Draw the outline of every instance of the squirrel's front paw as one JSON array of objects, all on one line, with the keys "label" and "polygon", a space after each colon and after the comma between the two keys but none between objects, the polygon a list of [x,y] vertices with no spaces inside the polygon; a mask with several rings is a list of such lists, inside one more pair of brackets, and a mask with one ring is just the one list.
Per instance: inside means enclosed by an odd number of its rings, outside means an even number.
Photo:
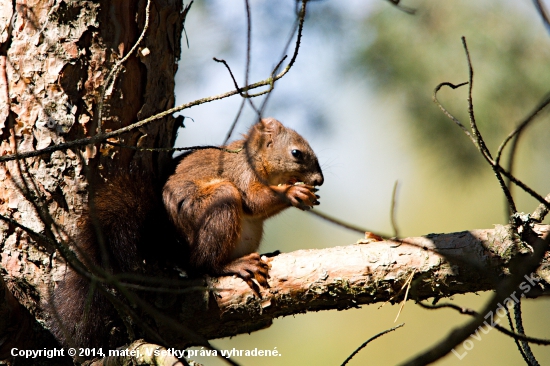
[{"label": "squirrel's front paw", "polygon": [[292,205],[302,210],[310,210],[312,207],[321,203],[317,200],[321,197],[314,193],[319,190],[313,186],[302,183],[295,183],[294,185],[290,186],[287,192],[287,197]]}]

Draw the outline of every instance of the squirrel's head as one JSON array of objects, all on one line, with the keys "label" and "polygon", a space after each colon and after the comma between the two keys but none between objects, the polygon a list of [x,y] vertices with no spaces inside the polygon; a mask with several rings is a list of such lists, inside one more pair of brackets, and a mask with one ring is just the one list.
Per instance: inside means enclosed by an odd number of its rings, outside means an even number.
[{"label": "squirrel's head", "polygon": [[254,154],[251,158],[257,162],[257,168],[262,170],[260,174],[267,178],[268,183],[272,185],[281,184],[293,184],[297,182],[303,182],[309,185],[316,186],[323,185],[324,179],[319,163],[315,154],[305,139],[293,130],[285,127],[278,121],[273,118],[265,118],[253,126],[250,131],[247,140],[247,147],[249,154]]}]

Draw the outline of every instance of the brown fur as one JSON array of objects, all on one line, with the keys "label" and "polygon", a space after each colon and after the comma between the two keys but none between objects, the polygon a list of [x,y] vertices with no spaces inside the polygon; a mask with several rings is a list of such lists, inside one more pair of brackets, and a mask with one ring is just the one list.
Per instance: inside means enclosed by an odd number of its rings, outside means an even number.
[{"label": "brown fur", "polygon": [[[316,157],[309,145],[300,135],[273,119],[265,119],[252,127],[243,140],[232,142],[227,149],[238,153],[212,149],[195,151],[183,159],[165,185],[163,191],[163,198],[169,217],[189,245],[191,267],[196,270],[217,275],[235,274],[248,280],[254,277],[263,285],[267,284],[267,265],[256,255],[249,256],[247,261],[241,256],[255,253],[260,243],[264,220],[293,205],[305,210],[318,203],[312,187],[323,183],[323,176]],[[292,150],[300,150],[303,159],[296,159],[292,154]],[[296,182],[307,183],[302,185],[292,185]],[[240,255],[232,255],[237,251]]]},{"label": "brown fur", "polygon": [[[77,254],[83,263],[91,270],[93,266],[99,266],[113,273],[139,273],[144,266],[143,257],[153,261],[161,259],[157,253],[169,252],[176,257],[184,257],[184,247],[167,246],[174,243],[172,229],[168,222],[160,197],[150,180],[139,174],[121,175],[112,178],[109,182],[98,189],[93,200],[95,207],[83,215],[79,225],[79,231],[75,241]],[[106,347],[115,348],[126,342],[128,337],[123,330],[124,326],[110,302],[98,291],[97,287],[92,288],[89,280],[68,268],[63,281],[55,288],[52,304],[52,312],[51,331],[63,345],[74,347]],[[95,212],[95,221],[91,213]]]},{"label": "brown fur", "polygon": [[[213,149],[198,150],[183,156],[162,189],[157,189],[144,177],[133,175],[121,175],[99,189],[92,201],[95,205],[95,221],[92,214],[84,215],[76,242],[82,260],[91,265],[101,266],[113,273],[144,271],[144,261],[178,262],[192,274],[238,275],[254,287],[253,278],[266,287],[269,267],[256,252],[262,236],[264,220],[291,206],[306,210],[318,203],[314,186],[323,184],[323,176],[314,152],[303,138],[274,119],[265,119],[252,127],[243,139],[230,144],[227,149],[239,152],[230,152]],[[69,270],[66,277],[55,291],[53,304],[63,324],[53,321],[51,330],[64,345],[86,347],[112,347],[123,343],[126,335],[111,331],[115,329],[124,329],[112,305],[97,291],[92,292],[89,281]],[[89,308],[85,306],[88,298],[92,298]]]}]

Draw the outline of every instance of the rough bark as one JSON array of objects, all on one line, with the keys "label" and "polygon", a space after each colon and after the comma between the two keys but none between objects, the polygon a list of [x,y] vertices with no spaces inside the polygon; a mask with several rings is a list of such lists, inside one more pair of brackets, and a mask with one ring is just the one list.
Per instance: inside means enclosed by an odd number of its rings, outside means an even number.
[{"label": "rough bark", "polygon": [[[180,321],[208,339],[247,333],[269,326],[274,318],[298,313],[331,309],[345,309],[361,305],[387,301],[394,302],[402,301],[405,291],[400,292],[407,279],[413,274],[411,293],[416,299],[447,297],[456,294],[492,290],[504,276],[509,275],[508,263],[512,257],[528,251],[511,238],[506,227],[498,226],[494,229],[478,230],[447,234],[432,234],[422,237],[404,239],[400,242],[383,241],[317,250],[303,250],[277,255],[271,262],[269,289],[262,289],[261,298],[243,281],[236,277],[212,278],[207,283],[213,289],[207,297],[203,291],[183,296],[169,312],[178,315]],[[549,282],[548,266],[549,253],[536,272],[542,280]],[[172,325],[160,323],[161,334],[172,334]],[[542,237],[550,231],[550,226],[537,226],[536,230]],[[188,344],[186,339],[175,340],[183,347]]]},{"label": "rough bark", "polygon": [[[35,150],[95,134],[98,126],[98,107],[105,80],[117,61],[127,54],[142,32],[145,21],[146,1],[78,1],[19,0],[0,2],[0,154],[4,155]],[[10,218],[36,232],[65,241],[74,234],[78,219],[86,206],[89,183],[122,169],[136,166],[152,175],[160,174],[169,160],[169,153],[138,152],[106,145],[96,145],[71,149],[28,159],[0,164],[0,215]],[[131,55],[121,68],[113,88],[105,91],[102,127],[104,131],[120,128],[174,106],[174,80],[180,49],[182,1],[160,0],[151,3],[149,27],[138,52]],[[31,237],[22,229],[4,220],[0,220],[0,272],[12,294],[40,324],[44,318],[43,305],[48,303],[51,289],[64,273],[64,265],[51,245]],[[176,120],[171,116],[128,133],[113,142],[144,147],[172,147],[175,136]]]}]

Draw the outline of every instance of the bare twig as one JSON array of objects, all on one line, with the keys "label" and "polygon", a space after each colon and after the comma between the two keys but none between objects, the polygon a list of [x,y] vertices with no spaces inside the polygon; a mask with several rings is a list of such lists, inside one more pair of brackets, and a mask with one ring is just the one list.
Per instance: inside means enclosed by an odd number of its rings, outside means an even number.
[{"label": "bare twig", "polygon": [[[246,13],[247,27],[247,37],[246,35],[247,41],[246,58],[245,71],[245,85],[248,85],[249,79],[251,55],[251,13],[250,9],[249,0],[244,0]],[[248,91],[246,88],[244,92],[248,98]],[[251,101],[251,106],[256,109],[252,102]]]},{"label": "bare twig", "polygon": [[539,201],[539,203],[547,207],[548,208],[550,208],[550,201],[548,201],[543,197],[517,178],[503,168],[499,165],[494,166],[505,176],[510,179],[511,183],[512,182],[522,189],[527,193],[537,200]]},{"label": "bare twig", "polygon": [[347,229],[358,232],[358,233],[365,234],[365,232],[370,232],[375,235],[379,236],[385,239],[391,238],[390,236],[377,233],[352,224],[347,223],[316,210],[309,210],[308,212],[325,220],[332,223]]},{"label": "bare twig", "polygon": [[186,18],[192,5],[194,1],[195,0],[191,0],[189,4],[185,5],[183,11],[182,11],[180,20],[182,23],[182,28],[185,35],[187,47],[189,48],[189,41],[185,27],[185,24]]},{"label": "bare twig", "polygon": [[464,82],[456,85],[448,82],[445,82],[438,84],[434,90],[433,95],[433,100],[448,118],[449,118],[459,126],[470,140],[476,145],[476,141],[472,136],[469,130],[456,118],[445,108],[443,106],[439,101],[437,97],[437,93],[443,86],[447,86],[453,88],[451,89],[456,89],[460,87],[468,84],[468,82]]},{"label": "bare twig", "polygon": [[[515,339],[535,344],[544,345],[550,345],[550,340],[531,337],[511,331],[496,323],[492,321],[491,327],[492,326],[499,331]],[[479,317],[480,313],[477,312],[472,309],[461,307],[457,305],[449,303],[445,303],[441,304],[431,305],[418,301],[417,304],[426,309],[435,310],[444,308],[448,308],[453,309],[457,311],[461,314],[468,315],[474,317]]]},{"label": "bare twig", "polygon": [[[307,0],[302,0],[302,4],[299,10],[297,8],[297,20],[285,46],[283,54],[284,56],[281,57],[281,61],[277,64],[273,70],[272,75],[273,80],[272,89],[276,81],[273,76],[280,67],[286,58],[286,53],[291,44],[294,34],[297,30],[297,35],[294,53],[289,65],[293,65],[295,61],[298,54],[299,46],[301,41],[302,35],[306,12],[306,8]],[[266,107],[268,101],[271,95],[272,94],[268,94],[261,105],[260,110],[259,116],[261,116]]]},{"label": "bare twig", "polygon": [[[522,356],[522,357],[526,362],[527,364],[527,358],[520,343],[518,339],[514,337],[514,341],[518,349],[518,350]],[[507,318],[508,319],[511,331],[515,333],[515,330],[512,318],[510,312],[508,308],[506,308],[506,312]]]},{"label": "bare twig", "polygon": [[177,148],[146,148],[135,146],[121,144],[109,141],[105,141],[106,144],[112,145],[118,147],[131,149],[139,151],[160,152],[173,152],[180,151],[199,150],[214,149],[226,152],[233,153],[237,153],[241,151],[241,149],[233,150],[224,148],[223,146],[204,145],[198,146],[185,147]]},{"label": "bare twig", "polygon": [[[266,79],[270,81],[268,89],[258,93],[252,94],[249,93],[250,87],[239,88],[236,79],[233,74],[231,69],[225,60],[214,58],[215,61],[223,63],[228,70],[233,81],[235,88],[243,98],[248,99],[251,106],[258,116],[258,120],[262,119],[263,112],[271,92],[274,88],[274,84],[280,77],[276,74],[284,61],[287,57],[286,53],[293,38],[294,32],[298,31],[294,52],[291,60],[285,69],[288,70],[292,67],[297,57],[300,45],[305,17],[306,11],[307,0],[302,0],[302,5],[298,14],[296,24],[285,46],[281,59],[273,69],[270,79]],[[248,82],[250,63],[251,31],[251,19],[249,1],[245,0],[245,4],[247,16],[247,50],[245,74],[245,86]],[[244,101],[243,101],[232,124],[224,141],[223,146],[228,142],[232,134],[244,107]],[[259,109],[252,103],[251,98],[260,96],[266,94],[268,95],[263,101]]]},{"label": "bare twig", "polygon": [[548,194],[545,198],[546,204],[541,203],[533,213],[531,216],[534,221],[538,223],[542,222],[549,211],[549,208],[548,203],[550,203],[550,194]]},{"label": "bare twig", "polygon": [[391,332],[405,325],[403,323],[391,328],[386,330],[372,337],[365,342],[354,351],[342,364],[342,366],[344,366],[360,351],[364,348],[372,341],[382,336],[387,333]]},{"label": "bare twig", "polygon": [[222,146],[226,146],[233,133],[236,126],[244,108],[246,101],[246,99],[242,99],[241,103],[233,121],[227,133],[223,143]]},{"label": "bare twig", "polygon": [[470,119],[470,123],[473,134],[476,141],[476,146],[492,167],[500,186],[508,202],[509,207],[512,214],[517,212],[516,206],[512,196],[501,175],[500,170],[494,162],[491,155],[477,126],[474,113],[472,93],[473,87],[473,76],[474,74],[471,60],[465,37],[461,37],[461,38],[466,55],[468,65],[469,75],[468,105],[468,110]]},{"label": "bare twig", "polygon": [[416,13],[416,9],[409,7],[404,6],[400,4],[400,0],[386,0],[389,1],[389,2],[400,10],[408,14],[413,15]]},{"label": "bare twig", "polygon": [[300,9],[298,13],[298,32],[296,41],[295,45],[295,49],[292,57],[289,63],[285,69],[290,69],[294,64],[296,60],[298,55],[298,51],[300,47],[302,37],[304,22],[305,20],[307,0],[302,0],[302,4]]},{"label": "bare twig", "polygon": [[235,117],[230,127],[222,145],[225,146],[231,137],[242,112],[247,99],[249,100],[252,97],[257,97],[265,94],[269,95],[265,98],[260,111],[252,104],[251,105],[258,115],[258,119],[262,119],[261,118],[265,104],[271,92],[274,88],[274,75],[275,73],[287,56],[284,56],[281,60],[273,70],[271,76],[271,80],[273,80],[273,83],[271,84],[269,89],[259,93],[253,94],[246,94],[246,95],[242,93],[243,89],[239,88],[230,68],[225,60],[213,59],[218,62],[224,63],[230,74],[236,88],[243,99]]},{"label": "bare twig", "polygon": [[243,89],[240,88],[232,71],[227,62],[223,59],[219,59],[215,57],[213,57],[213,60],[219,63],[223,63],[226,68],[227,69],[234,84],[235,89],[236,89],[243,98],[245,98],[245,95],[241,92],[243,92]]},{"label": "bare twig", "polygon": [[548,32],[550,33],[550,18],[548,12],[546,8],[541,0],[533,0],[534,3],[537,10],[541,16],[544,24]]},{"label": "bare twig", "polygon": [[[495,159],[496,164],[500,164],[500,160],[504,149],[510,140],[515,137],[519,139],[519,136],[524,130],[538,115],[542,110],[550,104],[550,94],[549,92],[531,113],[508,135],[498,148],[496,160]],[[516,149],[512,148],[512,153]],[[511,172],[511,168],[507,170]]]},{"label": "bare twig", "polygon": [[[444,86],[448,86],[454,89],[469,83],[464,83],[456,85],[446,82],[440,84],[434,89],[433,99],[434,101],[444,113],[449,118],[458,125],[479,150],[490,165],[495,173],[499,182],[503,188],[503,192],[508,192],[507,198],[507,202],[510,203],[510,193],[499,174],[501,174],[508,178],[513,183],[532,196],[549,209],[550,209],[550,202],[547,202],[544,198],[524,183],[518,179],[500,165],[495,162],[492,158],[489,151],[485,146],[482,140],[479,140],[480,136],[473,118],[473,104],[469,103],[469,110],[471,113],[470,117],[474,128],[478,133],[478,135],[470,133],[466,127],[446,109],[442,106],[437,97],[437,92]],[[473,77],[473,71],[470,72],[470,77]],[[469,102],[471,101],[471,87],[470,92]],[[469,65],[471,65],[470,60],[468,56]],[[466,46],[464,39],[464,45]]]},{"label": "bare twig", "polygon": [[[236,89],[237,90],[239,91],[239,95],[245,100],[250,98],[250,96],[247,91],[246,88],[241,88],[239,87],[235,77],[230,67],[226,61],[222,59],[218,59],[214,57],[213,60],[220,63],[223,63],[226,68],[228,71]],[[238,118],[236,118],[230,129],[230,132],[232,132],[238,120]],[[251,106],[258,114],[259,112],[255,106],[251,101]],[[240,108],[236,116],[240,116],[240,114],[244,105],[244,103]],[[224,146],[225,144],[228,140],[227,138],[225,143],[224,141]],[[269,92],[273,88],[270,88]],[[245,85],[247,85],[246,82]]]},{"label": "bare twig", "polygon": [[[514,303],[514,317],[518,334],[525,334],[522,317],[521,306],[521,298],[520,301]],[[525,358],[529,365],[530,366],[540,366],[534,355],[530,347],[528,342],[524,340],[520,340],[522,348],[523,349]]]},{"label": "bare twig", "polygon": [[395,319],[394,318],[394,323],[396,322],[400,315],[408,298],[409,290],[410,290],[413,277],[416,272],[416,269],[413,269],[412,273],[406,281],[404,286],[406,286],[406,289],[404,297],[400,305],[400,307]]},{"label": "bare twig", "polygon": [[397,193],[398,185],[398,181],[396,181],[393,188],[390,212],[390,219],[394,237],[398,238],[399,236],[399,232],[396,219],[395,217],[396,213]]},{"label": "bare twig", "polygon": [[[509,155],[507,170],[509,172],[512,174],[515,160],[515,157],[520,138],[525,130],[535,118],[544,108],[550,104],[550,94],[547,94],[543,99],[543,100],[506,138],[501,144],[498,149],[496,160],[496,164],[500,166],[500,160],[504,149],[509,141],[512,140],[512,145],[510,150]],[[511,181],[508,177],[506,183],[511,193],[513,187],[510,183]],[[511,212],[507,212],[508,215],[512,214]]]}]

